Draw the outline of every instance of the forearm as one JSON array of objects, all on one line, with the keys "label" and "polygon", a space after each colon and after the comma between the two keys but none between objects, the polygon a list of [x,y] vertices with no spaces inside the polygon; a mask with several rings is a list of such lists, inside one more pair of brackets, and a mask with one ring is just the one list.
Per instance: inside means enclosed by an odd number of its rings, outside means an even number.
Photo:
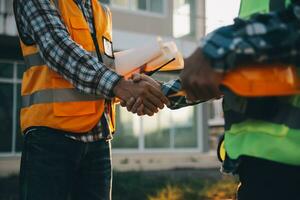
[{"label": "forearm", "polygon": [[[88,52],[71,39],[69,34],[66,28],[62,22],[58,13],[54,6],[50,2],[49,0],[22,0],[22,7],[20,7],[20,12],[24,21],[26,20],[28,33],[33,39],[39,48],[41,56],[47,65],[53,70],[57,72],[73,84],[76,88],[82,92],[90,94],[104,95],[107,99],[113,96],[113,88],[120,79],[120,76],[106,67]],[[33,6],[36,9],[32,9]]]},{"label": "forearm", "polygon": [[203,39],[201,46],[202,51],[207,58],[209,58],[214,68],[220,71],[227,71],[240,65],[252,63],[271,63],[278,62],[300,66],[300,17],[300,3],[294,3],[292,6],[280,12],[255,16],[248,20],[237,19],[233,25],[220,28],[215,31]]}]

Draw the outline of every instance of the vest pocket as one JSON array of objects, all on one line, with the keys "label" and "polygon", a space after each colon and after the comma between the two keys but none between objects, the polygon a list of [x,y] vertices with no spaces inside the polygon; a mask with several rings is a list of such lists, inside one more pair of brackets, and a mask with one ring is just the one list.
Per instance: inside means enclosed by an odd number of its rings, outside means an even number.
[{"label": "vest pocket", "polygon": [[85,20],[80,17],[70,17],[71,31],[70,29],[72,39],[77,43],[83,47],[85,49],[89,51],[89,50],[93,49],[93,42],[91,36],[91,35],[88,24]]},{"label": "vest pocket", "polygon": [[55,116],[79,116],[84,115],[95,114],[96,112],[96,102],[89,99],[89,101],[86,95],[79,92],[74,88],[66,87],[62,88],[62,86],[66,86],[68,82],[65,79],[61,78],[54,78],[52,80],[54,88],[53,91],[53,111]]}]

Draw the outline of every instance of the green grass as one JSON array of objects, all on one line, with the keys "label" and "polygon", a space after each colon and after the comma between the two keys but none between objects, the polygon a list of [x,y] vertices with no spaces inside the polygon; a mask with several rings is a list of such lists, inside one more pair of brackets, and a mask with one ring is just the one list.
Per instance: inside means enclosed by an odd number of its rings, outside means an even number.
[{"label": "green grass", "polygon": [[114,173],[113,192],[113,200],[180,200],[195,200],[208,199],[212,200],[227,199],[233,199],[234,197],[237,185],[237,181],[231,177],[222,177],[218,169],[202,170],[179,170],[135,172],[118,172]]},{"label": "green grass", "polygon": [[[150,171],[114,172],[113,185],[113,200],[203,200],[208,200],[233,199],[237,184],[233,178],[227,177],[222,177],[218,169],[198,169],[200,170],[192,169],[178,170]],[[12,177],[0,178],[0,200],[18,200],[18,176],[10,176]]]}]

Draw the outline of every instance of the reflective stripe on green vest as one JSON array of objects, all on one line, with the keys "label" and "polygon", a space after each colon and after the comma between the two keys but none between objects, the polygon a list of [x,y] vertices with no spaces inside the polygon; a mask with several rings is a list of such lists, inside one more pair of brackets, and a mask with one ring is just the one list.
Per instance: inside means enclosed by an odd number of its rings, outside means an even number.
[{"label": "reflective stripe on green vest", "polygon": [[[225,133],[225,147],[227,154],[230,159],[236,159],[243,155],[251,156],[270,160],[292,165],[300,165],[300,130],[291,128],[284,124],[279,124],[258,120],[249,119],[238,123],[231,124],[230,128]],[[270,11],[270,8],[274,9],[277,6],[283,5],[282,1],[286,7],[290,2],[290,0],[272,0],[242,0],[240,12],[240,17],[247,18],[256,13],[265,13]],[[292,105],[290,107],[300,108],[300,95],[296,95],[294,96],[277,97],[281,103]],[[225,113],[233,109],[234,102],[228,103],[231,99],[225,95],[225,102],[230,106],[224,109]],[[244,107],[235,105],[236,109],[245,109],[246,103]],[[238,100],[240,97],[233,94]],[[245,102],[248,100],[246,98],[242,98]],[[270,3],[279,3],[273,5]],[[275,9],[282,9],[278,7]],[[291,114],[287,112],[286,115]],[[295,120],[296,124],[297,120]]]},{"label": "reflective stripe on green vest", "polygon": [[241,123],[232,125],[231,129],[225,133],[225,145],[226,151],[230,158],[237,159],[240,155],[244,155],[257,157],[275,161],[287,164],[300,165],[300,130],[291,129],[284,125],[275,124],[257,120],[248,120]]},{"label": "reflective stripe on green vest", "polygon": [[267,13],[271,11],[278,10],[283,8],[289,4],[290,4],[291,0],[241,0],[241,4],[240,8],[239,17],[243,18],[247,18],[256,13]]}]

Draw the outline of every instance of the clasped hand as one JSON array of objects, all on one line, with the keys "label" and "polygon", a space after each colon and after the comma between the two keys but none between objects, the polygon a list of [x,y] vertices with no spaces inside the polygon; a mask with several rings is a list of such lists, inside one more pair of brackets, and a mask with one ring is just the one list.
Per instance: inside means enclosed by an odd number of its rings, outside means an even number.
[{"label": "clasped hand", "polygon": [[164,105],[169,105],[169,100],[164,95],[161,91],[160,84],[148,76],[138,74],[134,74],[130,80],[121,79],[114,89],[114,93],[120,100],[121,106],[126,107],[129,112],[136,113],[140,116],[145,115],[152,116],[153,114],[158,112],[160,109],[164,108]]}]

